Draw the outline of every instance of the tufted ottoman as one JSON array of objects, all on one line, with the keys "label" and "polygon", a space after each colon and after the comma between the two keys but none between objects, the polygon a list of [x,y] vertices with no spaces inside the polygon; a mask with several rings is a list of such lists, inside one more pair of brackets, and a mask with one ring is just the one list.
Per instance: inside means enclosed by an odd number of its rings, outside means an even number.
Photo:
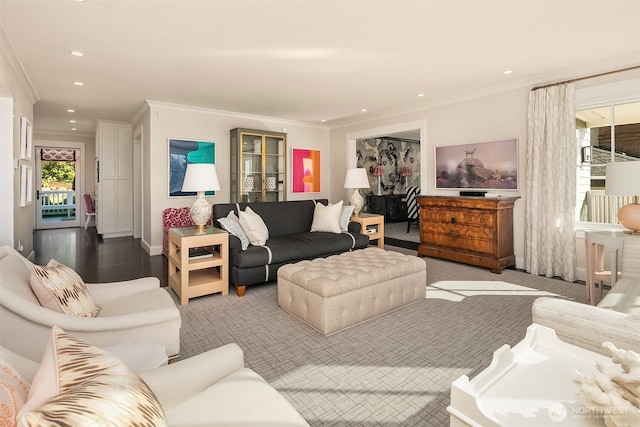
[{"label": "tufted ottoman", "polygon": [[285,310],[325,335],[333,333],[422,299],[426,297],[426,264],[424,259],[372,247],[327,257],[282,266],[278,271],[277,289],[278,293],[278,304]]}]

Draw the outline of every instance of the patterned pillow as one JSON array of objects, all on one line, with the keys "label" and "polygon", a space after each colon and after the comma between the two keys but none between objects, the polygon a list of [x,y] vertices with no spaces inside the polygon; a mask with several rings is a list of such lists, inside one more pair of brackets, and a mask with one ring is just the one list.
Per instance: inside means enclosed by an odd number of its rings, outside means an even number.
[{"label": "patterned pillow", "polygon": [[242,228],[248,238],[250,243],[255,246],[264,246],[269,237],[268,229],[260,216],[253,211],[250,207],[246,207],[244,211],[239,211],[239,221]]},{"label": "patterned pillow", "polygon": [[230,211],[227,217],[219,218],[218,221],[226,231],[240,239],[242,246],[242,250],[246,250],[249,244],[249,240],[247,236],[241,226],[239,220],[234,211]]},{"label": "patterned pillow", "polygon": [[26,380],[5,361],[0,358],[0,426],[7,427],[15,427],[17,424],[17,416],[19,411],[24,405],[27,400],[29,389],[29,385]]},{"label": "patterned pillow", "polygon": [[342,200],[335,204],[329,204],[326,206],[320,203],[316,203],[311,230],[311,232],[324,232],[341,233],[341,229],[340,222],[343,202]]},{"label": "patterned pillow", "polygon": [[346,206],[343,206],[342,209],[340,219],[340,225],[341,229],[344,233],[348,231],[348,225],[350,221],[350,219],[354,209],[354,205],[350,205]]},{"label": "patterned pillow", "polygon": [[121,361],[103,350],[70,336],[58,327],[53,327],[50,339],[44,354],[40,367],[33,380],[26,403],[18,415],[21,425],[50,427],[63,425],[76,426],[128,426],[167,426],[163,410],[154,394],[142,379]]},{"label": "patterned pillow", "polygon": [[32,271],[30,278],[31,287],[42,306],[58,312],[76,316],[89,317],[95,317],[99,312],[101,307],[93,302],[85,284],[78,274],[72,269],[52,259],[45,267],[34,265]]}]

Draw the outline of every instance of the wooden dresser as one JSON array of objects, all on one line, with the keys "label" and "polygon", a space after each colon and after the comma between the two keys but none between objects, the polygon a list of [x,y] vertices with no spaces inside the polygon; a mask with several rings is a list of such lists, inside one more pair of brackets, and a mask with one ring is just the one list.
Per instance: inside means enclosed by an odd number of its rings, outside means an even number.
[{"label": "wooden dresser", "polygon": [[420,209],[420,244],[418,250],[418,255],[440,258],[490,268],[492,272],[499,273],[504,269],[515,264],[513,237],[513,206],[518,197],[487,198],[476,197],[417,196]]}]

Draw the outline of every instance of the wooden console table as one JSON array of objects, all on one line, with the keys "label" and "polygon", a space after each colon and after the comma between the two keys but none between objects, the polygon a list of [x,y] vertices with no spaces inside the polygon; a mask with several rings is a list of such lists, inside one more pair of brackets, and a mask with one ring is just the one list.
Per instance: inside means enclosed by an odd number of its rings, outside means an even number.
[{"label": "wooden console table", "polygon": [[371,194],[367,196],[367,202],[370,213],[383,215],[386,222],[401,222],[407,220],[407,206],[404,194],[399,194],[375,195]]},{"label": "wooden console table", "polygon": [[518,197],[487,198],[474,197],[417,196],[420,211],[420,244],[417,251],[420,256],[429,256],[490,268],[492,272],[499,273],[505,268],[515,265],[513,237],[513,206]]}]

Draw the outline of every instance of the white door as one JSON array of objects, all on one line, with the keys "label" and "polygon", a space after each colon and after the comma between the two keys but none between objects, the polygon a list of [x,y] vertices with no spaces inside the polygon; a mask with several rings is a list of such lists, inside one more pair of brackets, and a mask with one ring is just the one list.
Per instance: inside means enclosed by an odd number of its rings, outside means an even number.
[{"label": "white door", "polygon": [[35,153],[36,157],[36,229],[79,227],[81,216],[85,214],[82,205],[82,194],[75,190],[80,187],[79,165],[80,149],[68,148],[36,147]]}]

